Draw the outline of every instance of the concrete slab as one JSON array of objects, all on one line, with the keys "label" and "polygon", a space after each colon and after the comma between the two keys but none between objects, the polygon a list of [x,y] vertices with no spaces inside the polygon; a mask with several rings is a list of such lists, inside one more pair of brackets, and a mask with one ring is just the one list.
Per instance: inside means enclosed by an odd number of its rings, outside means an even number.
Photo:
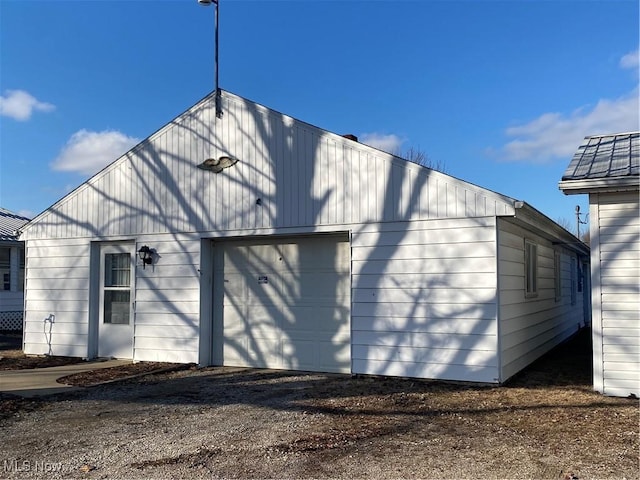
[{"label": "concrete slab", "polygon": [[122,365],[131,364],[132,360],[118,360],[114,359],[105,361],[85,362],[70,365],[44,368],[13,370],[0,371],[0,392],[4,393],[8,393],[25,397],[30,397],[48,395],[76,390],[83,388],[57,383],[57,379],[73,374],[83,372],[113,367]]}]

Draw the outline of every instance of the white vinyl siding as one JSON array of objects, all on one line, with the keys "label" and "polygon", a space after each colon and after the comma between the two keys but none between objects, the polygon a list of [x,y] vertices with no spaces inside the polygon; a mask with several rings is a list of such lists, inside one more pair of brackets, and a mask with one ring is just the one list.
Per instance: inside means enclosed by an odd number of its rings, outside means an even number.
[{"label": "white vinyl siding", "polygon": [[354,232],[352,238],[352,352],[354,373],[408,376],[489,382],[498,382],[496,299],[495,218],[476,218],[362,226]]},{"label": "white vinyl siding", "polygon": [[200,311],[200,239],[195,236],[173,235],[151,235],[138,238],[138,245],[147,245],[155,251],[154,263],[142,269],[142,263],[138,258],[136,273],[134,349],[134,360],[192,363],[198,363],[198,356],[200,325],[199,319]]},{"label": "white vinyl siding", "polygon": [[[554,247],[551,242],[504,219],[499,219],[498,225],[499,291],[500,305],[499,322],[502,371],[501,381],[504,381],[577,331],[583,325],[584,315],[581,296],[578,305],[571,306],[571,259],[574,254],[565,249],[558,250],[560,257],[559,261],[561,292],[560,298],[556,302],[555,253],[560,247]],[[537,253],[536,259],[538,275],[536,296],[530,298],[524,287],[526,282],[526,261],[525,246],[535,243]]]},{"label": "white vinyl siding", "polygon": [[[169,235],[165,236],[143,237],[145,243],[151,244],[158,254],[154,266],[143,269],[140,260],[136,259],[136,312],[134,320],[134,360],[194,363],[198,361],[199,311],[199,240]],[[89,309],[90,283],[89,252],[91,244],[84,240],[33,240],[29,242],[24,343],[26,354],[46,354],[87,357],[92,355],[89,335],[90,323],[98,320],[91,317]],[[52,315],[55,321],[50,325],[43,320]]]},{"label": "white vinyl siding", "polygon": [[26,273],[24,338],[24,350],[26,354],[48,354],[66,356],[87,357],[88,345],[89,275],[90,243],[84,240],[68,239],[57,240],[35,240],[28,242]]},{"label": "white vinyl siding", "polygon": [[590,204],[592,260],[594,355],[594,388],[601,393],[618,396],[640,395],[640,225],[638,192],[613,194],[590,194]]}]

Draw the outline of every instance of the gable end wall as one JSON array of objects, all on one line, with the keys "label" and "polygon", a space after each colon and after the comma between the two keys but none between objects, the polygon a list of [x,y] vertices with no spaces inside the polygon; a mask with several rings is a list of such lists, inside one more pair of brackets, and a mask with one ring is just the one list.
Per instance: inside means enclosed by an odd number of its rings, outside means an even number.
[{"label": "gable end wall", "polygon": [[[216,119],[211,98],[207,98],[140,144],[46,211],[24,230],[22,239],[75,238],[106,239],[115,236],[136,237],[143,234],[245,231],[280,228],[290,228],[450,218],[478,217],[515,214],[512,199],[444,174],[417,165],[294,119],[230,94],[223,92],[224,118]],[[196,167],[206,159],[229,155],[240,159],[237,164],[217,174]]]}]

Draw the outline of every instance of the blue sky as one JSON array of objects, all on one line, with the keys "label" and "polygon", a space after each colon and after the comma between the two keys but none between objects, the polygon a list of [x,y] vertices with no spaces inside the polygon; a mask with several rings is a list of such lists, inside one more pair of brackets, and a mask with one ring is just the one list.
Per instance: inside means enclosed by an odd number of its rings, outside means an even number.
[{"label": "blue sky", "polygon": [[[310,0],[270,1],[220,0],[220,87],[309,123],[337,133],[354,133],[364,142],[389,150],[418,148],[456,177],[525,201],[555,220],[565,218],[573,224],[575,204],[588,211],[587,196],[563,196],[556,185],[584,136],[639,130],[638,80],[639,7],[637,1],[441,1],[332,1]],[[213,89],[213,7],[201,7],[196,0],[110,0],[60,1],[0,0],[0,207],[32,216],[47,208],[95,172],[201,99]]]}]

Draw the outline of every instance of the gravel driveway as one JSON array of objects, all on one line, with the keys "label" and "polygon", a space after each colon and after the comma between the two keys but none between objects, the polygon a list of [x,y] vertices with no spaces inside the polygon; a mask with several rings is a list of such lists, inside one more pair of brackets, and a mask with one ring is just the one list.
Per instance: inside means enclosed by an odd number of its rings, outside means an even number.
[{"label": "gravel driveway", "polygon": [[92,388],[37,401],[19,400],[14,411],[0,420],[3,440],[0,452],[4,478],[318,478],[562,478],[572,473],[580,478],[638,478],[637,401],[602,397],[581,386],[521,387],[486,387],[389,378],[353,378],[349,376],[228,368],[171,372]]}]

